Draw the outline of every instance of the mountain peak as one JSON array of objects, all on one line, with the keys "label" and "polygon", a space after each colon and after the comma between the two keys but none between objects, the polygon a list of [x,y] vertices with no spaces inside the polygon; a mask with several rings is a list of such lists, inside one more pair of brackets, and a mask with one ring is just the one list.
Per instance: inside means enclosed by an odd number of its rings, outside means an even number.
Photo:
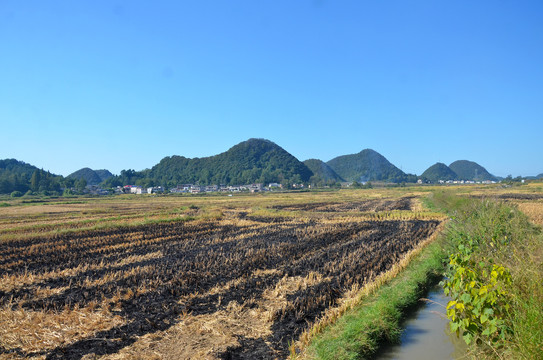
[{"label": "mountain peak", "polygon": [[179,156],[166,157],[150,170],[149,176],[168,186],[180,183],[198,183],[202,185],[215,184],[238,184],[280,182],[287,180],[294,182],[306,182],[313,174],[309,168],[281,147],[267,139],[252,138],[235,145],[225,152],[210,157],[190,159]]},{"label": "mountain peak", "polygon": [[486,169],[475,162],[467,160],[457,160],[449,165],[449,168],[457,174],[459,180],[471,180],[475,181],[492,180],[497,180],[497,178],[488,172]]},{"label": "mountain peak", "polygon": [[421,177],[427,180],[434,182],[441,180],[447,181],[448,180],[456,180],[458,177],[458,175],[446,165],[440,162],[438,162],[431,166],[426,170],[422,173]]},{"label": "mountain peak", "polygon": [[109,171],[104,169],[100,170],[94,170],[90,168],[87,167],[80,169],[71,174],[66,177],[71,178],[79,180],[83,177],[88,185],[98,185],[103,181],[113,176]]},{"label": "mountain peak", "polygon": [[354,181],[363,182],[376,180],[381,181],[401,182],[407,180],[407,175],[402,171],[392,164],[383,156],[374,150],[370,149],[365,149],[356,154],[339,156],[326,163],[341,177],[348,181]]}]

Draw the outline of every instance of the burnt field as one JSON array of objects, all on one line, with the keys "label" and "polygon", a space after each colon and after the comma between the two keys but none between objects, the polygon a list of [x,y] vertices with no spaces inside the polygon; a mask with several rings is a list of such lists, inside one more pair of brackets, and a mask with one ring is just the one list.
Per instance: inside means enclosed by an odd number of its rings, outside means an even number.
[{"label": "burnt field", "polygon": [[[219,216],[100,229],[84,230],[17,238],[12,232],[0,245],[0,358],[88,359],[93,358],[146,358],[263,359],[286,358],[290,343],[329,308],[334,307],[346,292],[363,284],[387,269],[434,232],[441,221],[425,216],[399,220],[392,219],[372,220],[360,215],[336,216],[342,211],[377,209],[409,210],[413,198],[382,199],[374,199],[350,204],[331,201],[300,206],[304,213],[297,216],[276,213],[277,209],[295,210],[291,201],[282,207],[275,202],[270,211],[239,207],[226,211]],[[312,216],[305,214],[311,209],[326,215]]]},{"label": "burnt field", "polygon": [[317,211],[328,212],[349,212],[354,211],[363,212],[374,211],[372,212],[399,210],[411,210],[411,203],[414,198],[412,197],[404,197],[397,199],[390,198],[376,199],[370,199],[363,201],[341,202],[330,202],[302,204],[278,205],[273,206],[274,209],[285,210]]}]

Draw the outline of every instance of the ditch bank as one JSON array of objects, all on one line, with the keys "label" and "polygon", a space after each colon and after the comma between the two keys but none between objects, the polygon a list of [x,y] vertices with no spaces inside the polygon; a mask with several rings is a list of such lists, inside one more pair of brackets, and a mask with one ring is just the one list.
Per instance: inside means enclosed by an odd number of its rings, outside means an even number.
[{"label": "ditch bank", "polygon": [[378,350],[390,343],[399,343],[401,337],[403,320],[418,307],[419,299],[428,295],[429,289],[441,279],[444,270],[443,262],[448,253],[445,248],[445,239],[437,236],[443,231],[443,225],[418,249],[413,252],[398,264],[398,268],[373,282],[368,290],[364,289],[352,300],[353,304],[340,313],[315,325],[308,333],[301,336],[299,342],[291,348],[291,359],[351,359],[372,358],[377,354]]},{"label": "ditch bank", "polygon": [[419,307],[413,313],[409,314],[402,324],[404,329],[400,338],[400,343],[388,346],[384,346],[375,356],[375,360],[401,360],[418,359],[423,360],[446,359],[455,359],[462,358],[468,350],[467,346],[463,339],[450,331],[449,321],[446,315],[446,305],[452,298],[445,296],[442,285],[436,284],[430,290],[425,299],[422,299]]}]

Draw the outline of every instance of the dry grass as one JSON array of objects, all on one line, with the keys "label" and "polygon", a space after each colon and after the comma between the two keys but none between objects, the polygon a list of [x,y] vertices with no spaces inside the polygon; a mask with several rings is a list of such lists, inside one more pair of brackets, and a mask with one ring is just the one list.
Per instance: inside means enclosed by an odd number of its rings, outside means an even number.
[{"label": "dry grass", "polygon": [[538,201],[534,202],[516,202],[518,208],[530,218],[530,220],[536,224],[543,226],[543,201]]},{"label": "dry grass", "polygon": [[70,309],[65,308],[61,311],[33,311],[20,308],[13,309],[9,303],[0,310],[0,339],[0,345],[6,349],[21,349],[27,354],[42,354],[49,350],[72,343],[78,340],[91,337],[98,332],[123,324],[124,320],[119,316],[113,314],[105,308],[95,308],[91,306],[81,309],[77,307]]}]

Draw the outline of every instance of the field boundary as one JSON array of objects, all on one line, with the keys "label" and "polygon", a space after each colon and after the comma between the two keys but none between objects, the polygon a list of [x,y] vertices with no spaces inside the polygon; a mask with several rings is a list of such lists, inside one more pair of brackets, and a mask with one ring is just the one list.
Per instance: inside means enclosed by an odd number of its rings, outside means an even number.
[{"label": "field boundary", "polygon": [[[444,231],[448,220],[444,220],[429,237],[408,253],[403,256],[401,260],[392,265],[391,269],[376,276],[374,280],[366,284],[360,289],[354,288],[341,300],[339,306],[328,309],[323,316],[308,329],[301,334],[297,342],[293,343],[290,348],[290,359],[311,359],[315,357],[310,348],[314,340],[322,336],[325,332],[332,333],[341,332],[337,324],[343,317],[360,309],[362,305],[368,304],[381,296],[380,290],[394,280],[400,281],[399,277],[408,277],[405,271],[415,258],[425,256],[440,263],[445,256],[443,250],[438,246],[434,249],[428,249],[429,245],[434,244]],[[425,287],[430,280],[440,275],[435,273],[436,268],[430,268],[422,278],[417,280],[414,285],[417,288]],[[386,336],[387,331],[384,327],[375,331],[378,336],[373,339],[375,343],[381,342]],[[397,304],[398,308],[408,308],[413,302],[412,298]],[[371,353],[375,351],[376,347],[371,346],[364,352]],[[337,358],[335,353],[332,358]],[[345,327],[342,323],[339,327]],[[417,296],[414,301],[418,300]],[[391,325],[383,323],[383,325]]]}]

